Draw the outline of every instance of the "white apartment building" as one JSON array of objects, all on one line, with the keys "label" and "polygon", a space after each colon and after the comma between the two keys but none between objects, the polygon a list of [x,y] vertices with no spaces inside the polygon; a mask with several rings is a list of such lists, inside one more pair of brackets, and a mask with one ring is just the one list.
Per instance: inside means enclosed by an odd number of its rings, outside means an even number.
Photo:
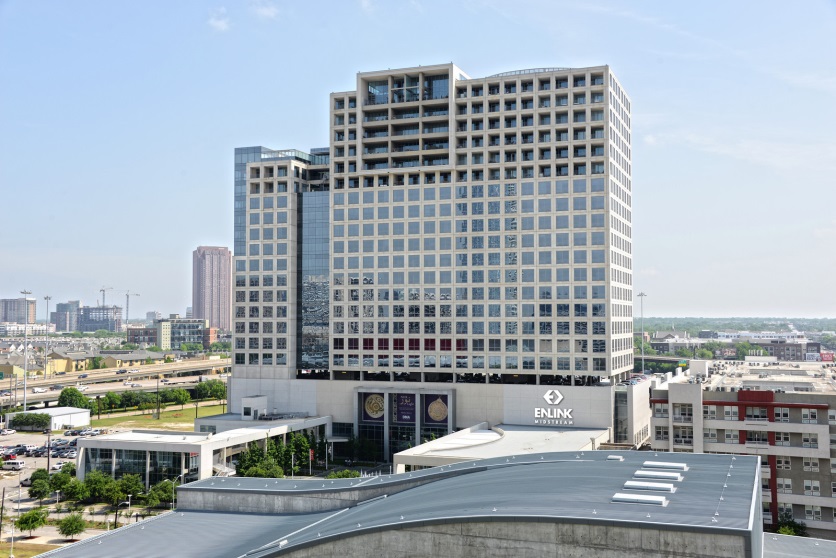
[{"label": "white apartment building", "polygon": [[796,519],[806,522],[809,529],[818,536],[836,530],[836,396],[831,369],[818,364],[751,364],[729,368],[723,374],[710,377],[708,383],[671,382],[652,392],[651,401],[653,406],[651,447],[656,450],[760,455],[762,463],[762,495],[764,524],[775,525],[781,512],[791,511]]},{"label": "white apartment building", "polygon": [[330,94],[330,147],[306,153],[253,147],[236,149],[233,326],[234,372],[229,403],[235,413],[243,396],[267,395],[268,408],[333,415],[335,434],[372,439],[387,457],[424,437],[487,421],[534,425],[536,409],[566,406],[550,424],[613,429],[613,441],[641,442],[648,426],[614,418],[615,393],[634,389],[616,385],[632,371],[631,102],[608,66],[526,70],[473,79],[453,64],[359,73],[354,90]]}]

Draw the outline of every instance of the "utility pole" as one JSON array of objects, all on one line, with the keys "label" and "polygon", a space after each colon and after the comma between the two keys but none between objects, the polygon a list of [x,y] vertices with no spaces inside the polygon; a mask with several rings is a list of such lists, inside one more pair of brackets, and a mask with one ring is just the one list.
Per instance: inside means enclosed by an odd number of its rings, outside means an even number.
[{"label": "utility pole", "polygon": [[23,407],[23,411],[26,412],[27,408],[27,393],[28,361],[28,302],[27,298],[31,293],[31,291],[25,290],[20,292],[24,297],[25,322],[24,327],[24,384]]},{"label": "utility pole", "polygon": [[46,328],[45,337],[46,339],[44,355],[44,379],[47,379],[48,375],[48,353],[49,331],[49,327],[50,323],[49,318],[49,303],[52,297],[47,295],[43,297],[46,302]]},{"label": "utility pole", "polygon": [[645,342],[644,338],[643,315],[643,300],[647,295],[643,292],[641,292],[637,295],[640,299],[641,325],[641,349],[642,369],[641,373],[644,374],[645,370]]}]

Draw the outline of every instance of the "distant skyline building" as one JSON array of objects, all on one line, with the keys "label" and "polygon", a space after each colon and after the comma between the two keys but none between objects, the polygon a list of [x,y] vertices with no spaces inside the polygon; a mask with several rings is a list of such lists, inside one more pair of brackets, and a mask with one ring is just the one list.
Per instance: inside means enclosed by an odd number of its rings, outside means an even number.
[{"label": "distant skyline building", "polygon": [[0,322],[4,322],[24,324],[27,323],[31,324],[36,322],[36,306],[37,300],[34,298],[21,298],[11,299],[0,299]]},{"label": "distant skyline building", "polygon": [[199,246],[193,253],[193,274],[192,311],[193,317],[208,320],[209,326],[228,332],[231,328],[231,283],[232,255],[229,249],[225,247]]},{"label": "distant skyline building", "polygon": [[105,330],[113,332],[118,332],[122,330],[122,307],[118,306],[97,306],[93,307],[85,306],[81,306],[79,310],[78,327],[79,331],[91,332],[99,330]]},{"label": "distant skyline building", "polygon": [[146,313],[146,322],[152,324],[156,321],[162,319],[162,313],[157,311],[150,311]]},{"label": "distant skyline building", "polygon": [[78,330],[78,319],[79,315],[80,301],[76,300],[63,303],[57,303],[55,311],[50,313],[50,323],[55,324],[56,331],[65,332],[70,332]]}]

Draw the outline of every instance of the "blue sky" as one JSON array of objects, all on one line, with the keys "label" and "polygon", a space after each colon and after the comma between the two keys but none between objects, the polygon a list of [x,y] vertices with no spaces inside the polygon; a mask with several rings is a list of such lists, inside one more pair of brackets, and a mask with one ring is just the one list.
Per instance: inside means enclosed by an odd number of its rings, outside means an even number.
[{"label": "blue sky", "polygon": [[[353,88],[356,72],[454,61],[473,78],[523,68],[610,64],[631,97],[633,112],[634,290],[647,292],[646,316],[834,316],[836,260],[829,251],[836,232],[836,134],[836,2],[823,0],[794,3],[772,1],[630,2],[372,0],[207,2],[194,0],[141,2],[0,0],[0,183],[3,223],[0,234],[0,298],[12,297],[26,287],[39,298],[38,318],[44,318],[43,295],[95,304],[102,285],[141,293],[131,304],[133,318],[152,310],[183,313],[191,301],[191,253],[197,245],[232,245],[232,150],[237,146],[307,149],[328,144],[328,93]],[[113,292],[107,299],[124,303],[124,295]]]}]

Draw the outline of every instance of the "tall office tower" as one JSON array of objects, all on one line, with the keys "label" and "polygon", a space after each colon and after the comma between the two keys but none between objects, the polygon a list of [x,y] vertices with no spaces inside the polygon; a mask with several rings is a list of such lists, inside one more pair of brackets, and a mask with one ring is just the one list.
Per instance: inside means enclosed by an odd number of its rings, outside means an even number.
[{"label": "tall office tower", "polygon": [[152,324],[156,321],[161,320],[162,316],[161,312],[155,311],[150,311],[146,313],[146,322],[150,324]]},{"label": "tall office tower", "polygon": [[200,246],[193,253],[193,278],[192,309],[194,317],[208,320],[210,326],[226,331],[230,331],[230,321],[231,305],[230,301],[232,260],[230,250],[225,247],[214,247]]},{"label": "tall office tower", "polygon": [[36,299],[32,298],[18,298],[14,299],[0,299],[0,322],[7,322],[23,324],[25,323],[34,324],[36,320]]},{"label": "tall office tower", "polygon": [[[336,434],[351,433],[373,441],[384,457],[431,434],[441,434],[482,421],[612,428],[612,441],[639,443],[647,437],[649,420],[630,420],[641,398],[620,383],[632,370],[632,298],[630,101],[608,67],[526,70],[473,79],[451,64],[357,74],[355,90],[330,94],[330,160],[300,152],[247,148],[235,150],[235,228],[234,377],[229,405],[240,412],[242,395],[265,394],[268,407],[332,415]],[[327,317],[329,344],[308,342],[302,333],[307,319],[324,324]],[[316,193],[311,186],[326,164],[331,174]],[[571,409],[540,408],[567,404]]]},{"label": "tall office tower", "polygon": [[80,301],[69,301],[65,303],[57,303],[55,311],[51,313],[50,322],[56,325],[56,331],[76,331],[78,327],[78,319],[79,315]]}]

